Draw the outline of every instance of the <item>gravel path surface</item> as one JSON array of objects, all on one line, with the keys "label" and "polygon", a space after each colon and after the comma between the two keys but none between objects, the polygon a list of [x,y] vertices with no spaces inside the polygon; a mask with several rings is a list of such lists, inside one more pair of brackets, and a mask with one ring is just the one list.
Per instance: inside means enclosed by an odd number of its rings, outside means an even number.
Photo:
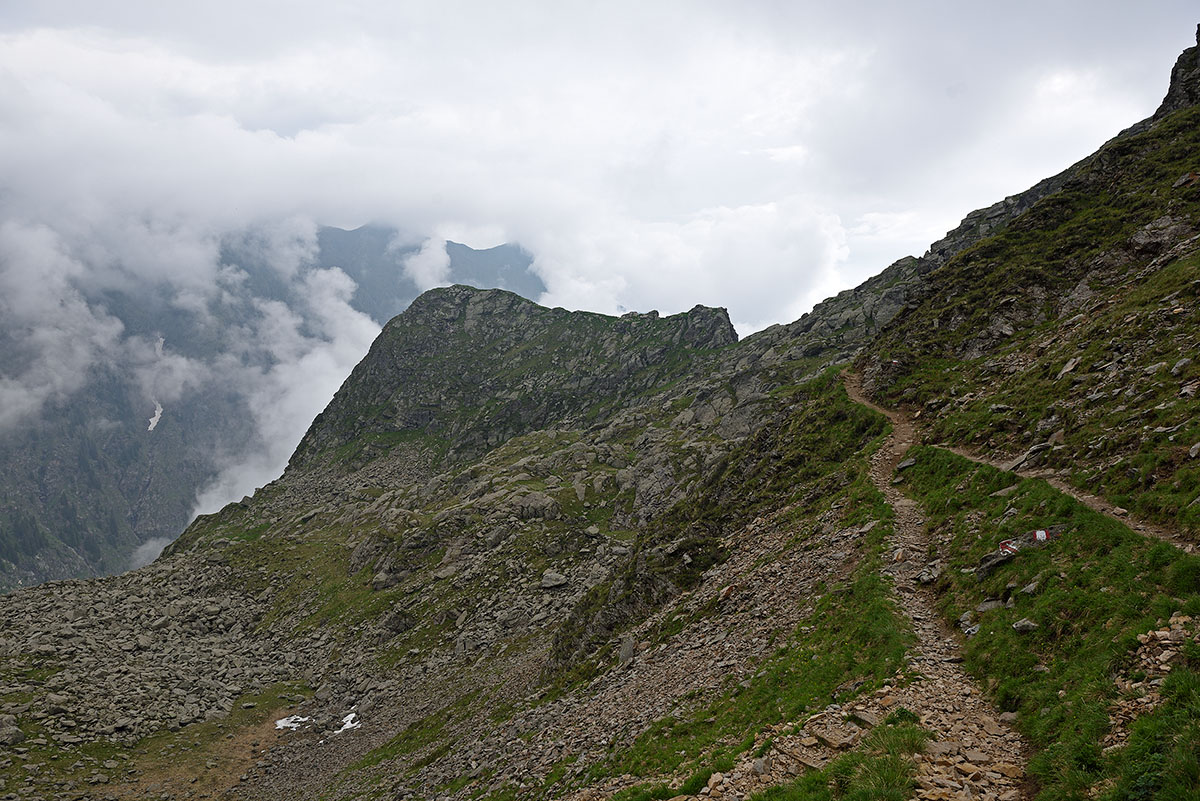
[{"label": "gravel path surface", "polygon": [[912,420],[904,413],[879,407],[864,396],[857,376],[847,373],[845,383],[851,399],[889,417],[894,429],[885,446],[874,455],[871,466],[872,479],[897,514],[889,572],[895,578],[898,603],[912,622],[918,641],[912,663],[929,680],[911,685],[917,696],[909,707],[920,713],[923,725],[932,730],[937,738],[919,759],[920,799],[1017,799],[1032,796],[1023,775],[1029,746],[1010,725],[1011,716],[998,714],[981,693],[973,679],[962,670],[959,636],[948,628],[935,609],[931,592],[918,583],[929,541],[925,521],[916,502],[904,496],[893,483],[896,468],[917,438]]}]

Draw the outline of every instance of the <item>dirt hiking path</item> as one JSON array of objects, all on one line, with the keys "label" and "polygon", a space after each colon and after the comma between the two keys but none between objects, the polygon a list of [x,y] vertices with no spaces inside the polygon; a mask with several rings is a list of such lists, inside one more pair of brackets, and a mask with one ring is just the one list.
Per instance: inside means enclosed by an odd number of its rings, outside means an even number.
[{"label": "dirt hiking path", "polygon": [[1059,491],[1070,496],[1095,511],[1116,520],[1137,533],[1169,542],[1189,553],[1196,551],[1196,544],[1177,531],[1147,522],[1133,516],[1127,511],[1098,496],[1083,491],[1071,485],[1051,470],[1036,468],[1020,468],[1008,470],[1011,460],[990,458],[964,447],[938,443],[937,447],[950,451],[973,462],[1012,472],[1023,478],[1040,478]]},{"label": "dirt hiking path", "polygon": [[[963,668],[958,633],[941,624],[931,593],[917,584],[928,544],[923,520],[916,503],[902,496],[891,484],[896,467],[916,438],[910,419],[871,405],[848,376],[849,397],[890,417],[894,432],[871,460],[872,479],[895,511],[896,523],[885,571],[895,578],[897,605],[910,620],[918,641],[908,654],[908,669],[918,677],[910,681],[898,680],[795,721],[776,724],[761,734],[772,742],[767,752],[746,751],[729,772],[713,773],[698,795],[678,795],[670,801],[740,801],[768,788],[785,784],[808,771],[822,769],[845,753],[865,745],[871,729],[883,724],[891,713],[903,708],[917,715],[922,726],[934,735],[923,753],[916,756],[917,798],[926,801],[1024,801],[1033,797],[1033,786],[1024,773],[1029,747],[1010,724],[1010,716],[998,714]],[[813,570],[814,551],[804,551],[786,556],[782,562],[767,561],[762,569],[778,571],[760,585],[770,597],[789,596],[788,586],[809,591],[810,582],[797,579]],[[601,801],[621,790],[646,782],[646,777],[623,776],[573,792],[567,801]],[[750,563],[783,544],[765,539],[770,528],[751,539],[756,545],[745,557]],[[737,555],[718,569],[730,571],[730,580],[744,572],[734,565]],[[755,599],[751,607],[758,610],[771,605],[766,599]],[[726,582],[719,580],[708,583],[714,592]],[[634,669],[650,667],[639,656]],[[662,781],[680,782],[683,777],[663,776]],[[678,653],[668,651],[668,658],[678,661]],[[693,602],[703,603],[702,591]],[[784,607],[799,607],[790,600]]]},{"label": "dirt hiking path", "polygon": [[911,663],[927,679],[912,686],[921,695],[910,708],[920,714],[922,725],[934,732],[937,738],[918,759],[918,798],[939,801],[943,799],[995,799],[1005,801],[1033,797],[1024,770],[1029,745],[1010,725],[1010,715],[999,715],[959,664],[962,660],[958,635],[944,624],[934,606],[932,593],[918,585],[917,577],[924,568],[929,541],[924,520],[916,502],[902,495],[892,482],[898,465],[916,440],[916,432],[908,415],[879,407],[864,397],[858,375],[843,374],[849,398],[888,417],[894,428],[886,443],[871,459],[871,479],[894,510],[896,518],[888,571],[894,578],[897,600],[904,613],[910,618],[918,639]]}]

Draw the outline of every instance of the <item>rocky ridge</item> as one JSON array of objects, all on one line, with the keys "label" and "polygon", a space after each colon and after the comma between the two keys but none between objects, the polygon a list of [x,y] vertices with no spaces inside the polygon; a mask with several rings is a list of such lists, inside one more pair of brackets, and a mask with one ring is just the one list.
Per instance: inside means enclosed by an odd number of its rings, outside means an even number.
[{"label": "rocky ridge", "polygon": [[[1191,363],[1156,352],[1193,342],[1197,326],[1185,302],[1196,270],[1191,186],[1193,109],[1183,107],[1114,142],[1045,194],[973,216],[943,248],[824,304],[804,319],[734,344],[720,311],[610,318],[537,308],[505,293],[439,289],[395,321],[313,429],[282,480],[196,524],[159,563],[106,584],[51,587],[6,597],[0,661],[0,792],[14,796],[291,798],[318,790],[328,798],[699,797],[741,799],[770,787],[863,787],[886,763],[898,787],[926,798],[1029,798],[1039,789],[1161,787],[1171,778],[1151,761],[1097,757],[1099,735],[1069,754],[1045,733],[1099,698],[1117,756],[1151,750],[1161,764],[1173,754],[1146,737],[1166,714],[1181,739],[1199,733],[1180,700],[1198,666],[1191,621],[1200,610],[1200,565],[1165,541],[1150,544],[1110,520],[1085,556],[1064,559],[1096,523],[1052,491],[978,466],[944,499],[953,454],[931,447],[900,463],[914,417],[937,437],[983,432],[971,445],[990,452],[1023,437],[1023,461],[1050,460],[1079,443],[1076,426],[1092,403],[1114,427],[1134,414],[1143,427],[1102,454],[1127,472],[1141,452],[1184,469],[1194,424]],[[1021,515],[1063,515],[1063,535],[985,572],[977,559]],[[1136,582],[1166,619],[1123,617],[1116,636],[1089,615],[1118,581]],[[888,441],[883,417],[847,397],[835,372],[857,354],[875,398],[908,405]],[[1088,649],[1056,656],[1067,684],[1055,688],[1040,654],[1057,649],[1056,635],[1104,641],[1103,690],[1092,690]],[[1102,242],[1087,221],[1105,197],[1133,198],[1134,211]],[[1053,258],[1063,268],[1022,294],[1011,291],[1007,276]],[[125,661],[143,659],[158,706],[145,704]],[[104,679],[97,691],[68,692],[77,662]],[[1189,503],[1187,473],[1176,473],[1175,507]],[[1143,562],[1170,568],[1128,577],[1119,571]],[[975,502],[990,513],[952,508],[982,485]],[[1164,508],[1149,484],[1130,496]],[[908,750],[882,754],[895,737],[910,737]],[[999,641],[1024,674],[989,650]],[[971,612],[963,638],[948,627]],[[1109,657],[1125,660],[1114,683]],[[997,392],[1029,395],[1022,406]],[[1056,598],[1070,614],[1046,612]],[[1041,381],[1060,397],[1047,404]]]},{"label": "rocky ridge", "polygon": [[736,342],[737,336],[724,311],[698,306],[688,313],[660,319],[656,312],[643,315],[634,312],[614,321],[595,314],[543,308],[514,294],[498,290],[480,292],[462,285],[424,293],[407,311],[390,322],[328,408],[318,416],[293,457],[293,469],[302,468],[311,457],[374,434],[398,435],[407,432],[450,440],[453,454],[472,457],[519,434],[603,414],[603,407],[615,408],[686,373],[704,353]]},{"label": "rocky ridge", "polygon": [[1197,44],[1183,51],[1178,58],[1172,70],[1168,92],[1151,119],[1159,119],[1177,111],[1200,104],[1200,25],[1198,25],[1196,34]]}]

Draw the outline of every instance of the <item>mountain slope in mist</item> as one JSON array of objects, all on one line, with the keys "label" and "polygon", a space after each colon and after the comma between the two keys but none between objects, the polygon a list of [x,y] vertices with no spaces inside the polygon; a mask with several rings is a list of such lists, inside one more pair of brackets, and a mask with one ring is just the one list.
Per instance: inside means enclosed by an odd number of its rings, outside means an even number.
[{"label": "mountain slope in mist", "polygon": [[[211,510],[278,476],[304,429],[363,354],[384,321],[403,310],[421,291],[405,263],[421,248],[398,244],[396,229],[366,225],[351,232],[328,227],[310,231],[255,229],[222,238],[212,257],[220,264],[209,285],[191,285],[165,270],[161,281],[138,281],[114,267],[90,263],[80,254],[73,272],[63,277],[63,291],[74,299],[79,321],[52,296],[4,318],[0,367],[7,403],[0,435],[0,590],[51,579],[109,573],[145,562],[180,532],[197,509]],[[481,251],[446,242],[442,279],[514,289],[535,298],[546,289],[530,269],[531,257],[511,244]],[[42,266],[39,250],[15,247],[11,229],[4,267],[7,282],[35,275]],[[103,323],[104,339],[88,331]]]},{"label": "mountain slope in mist", "polygon": [[199,518],[153,564],[120,576],[27,588],[0,598],[0,791],[15,797],[462,800],[840,799],[1173,801],[1200,797],[1200,371],[1200,91],[1200,38],[1179,60],[1165,109],[1033,190],[973,213],[923,257],[902,260],[795,321],[737,340],[723,308],[616,317],[540,307],[509,292],[456,286],[431,289],[390,322],[306,433],[283,475],[250,496]]}]

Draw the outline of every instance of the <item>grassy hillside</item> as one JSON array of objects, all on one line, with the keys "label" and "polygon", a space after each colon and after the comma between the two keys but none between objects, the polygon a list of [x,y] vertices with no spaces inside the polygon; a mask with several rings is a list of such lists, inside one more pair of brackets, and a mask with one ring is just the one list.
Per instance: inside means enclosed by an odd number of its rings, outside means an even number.
[{"label": "grassy hillside", "polygon": [[[945,564],[937,587],[946,619],[957,622],[965,613],[979,628],[965,646],[966,665],[983,681],[1000,709],[1018,713],[1018,724],[1039,751],[1030,768],[1043,786],[1040,799],[1086,798],[1094,788],[1102,798],[1190,798],[1200,785],[1200,646],[1192,618],[1200,615],[1200,557],[1138,534],[1035,479],[1017,480],[1010,473],[975,464],[939,448],[918,449],[913,467],[904,472],[910,492],[926,508],[938,558]],[[1061,527],[1061,536],[1042,549],[1022,550],[1015,559],[983,577],[975,574],[982,558],[996,551],[999,542],[1031,530]],[[1145,636],[1182,620],[1170,658],[1147,669],[1138,658]],[[1115,712],[1124,701],[1149,699],[1144,712],[1130,728]],[[1013,629],[1021,619],[1036,624],[1032,632]]]},{"label": "grassy hillside", "polygon": [[932,436],[999,456],[1018,456],[1035,445],[1040,449],[1027,464],[1056,470],[1076,486],[1096,491],[1142,517],[1196,533],[1200,526],[1200,416],[1200,363],[1200,260],[1194,235],[1200,230],[1200,181],[1187,177],[1200,171],[1200,110],[1193,108],[1171,114],[1149,131],[1112,142],[1100,151],[1061,192],[1041,202],[999,234],[967,250],[929,277],[930,292],[920,305],[901,314],[861,362],[884,402],[910,406],[921,411]]}]

